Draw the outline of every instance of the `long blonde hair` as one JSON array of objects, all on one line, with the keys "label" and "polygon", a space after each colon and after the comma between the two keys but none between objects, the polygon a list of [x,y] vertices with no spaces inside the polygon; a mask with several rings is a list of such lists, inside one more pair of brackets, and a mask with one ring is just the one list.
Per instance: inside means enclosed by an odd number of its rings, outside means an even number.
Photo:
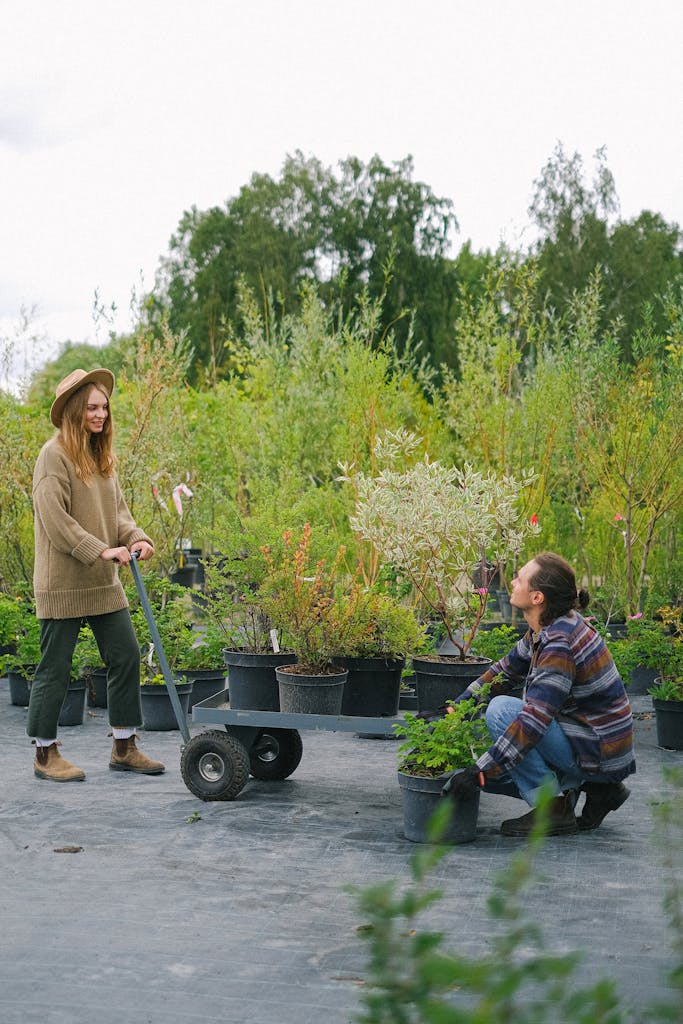
[{"label": "long blonde hair", "polygon": [[65,404],[57,436],[60,444],[72,462],[77,476],[88,485],[97,472],[104,477],[112,477],[115,471],[115,458],[113,450],[113,420],[110,406],[101,432],[97,434],[91,433],[85,427],[89,394],[94,387],[109,399],[109,392],[99,383],[95,384],[89,383],[75,392]]}]

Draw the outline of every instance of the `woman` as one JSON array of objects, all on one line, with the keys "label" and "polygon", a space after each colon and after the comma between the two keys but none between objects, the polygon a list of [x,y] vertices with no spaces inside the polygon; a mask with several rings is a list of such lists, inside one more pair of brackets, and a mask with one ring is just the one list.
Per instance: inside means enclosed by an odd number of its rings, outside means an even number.
[{"label": "woman", "polygon": [[34,772],[38,778],[61,782],[84,780],[84,772],[60,756],[56,738],[59,713],[69,682],[73,655],[83,619],[90,624],[107,671],[108,709],[114,740],[110,769],[156,775],[164,772],[164,765],[145,756],[136,746],[136,727],[141,724],[139,646],[131,622],[126,596],[118,576],[118,564],[127,564],[135,551],[143,561],[155,553],[151,539],[134,523],[117,481],[112,447],[113,429],[109,400],[116,380],[109,369],[76,370],[58,384],[50,415],[58,433],[42,447],[35,466],[33,482],[35,533],[34,593],[41,630],[41,657],[31,689],[27,728],[36,745]]},{"label": "woman", "polygon": [[[493,742],[489,750],[461,774],[452,776],[444,787],[444,795],[461,796],[482,786],[491,791],[522,797],[533,808],[527,815],[501,823],[503,835],[528,837],[537,818],[534,810],[542,782],[550,778],[557,794],[550,804],[547,824],[548,834],[557,835],[597,828],[607,814],[618,809],[631,793],[622,781],[636,770],[633,749],[633,722],[628,698],[609,650],[600,635],[578,611],[588,606],[589,596],[586,590],[577,591],[575,575],[570,565],[556,553],[542,552],[521,568],[512,583],[511,604],[523,613],[530,630],[511,652],[466,689],[458,700],[471,698],[483,684],[492,683],[496,694],[486,707],[486,723]],[[587,796],[580,819],[575,819],[575,806],[580,790]],[[523,683],[523,700],[500,693]],[[499,672],[505,682],[498,683]]]}]

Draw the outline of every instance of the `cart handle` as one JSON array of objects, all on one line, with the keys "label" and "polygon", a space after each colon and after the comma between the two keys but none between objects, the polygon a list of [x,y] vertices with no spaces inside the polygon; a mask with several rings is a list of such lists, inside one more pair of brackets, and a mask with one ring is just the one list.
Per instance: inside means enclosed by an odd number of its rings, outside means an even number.
[{"label": "cart handle", "polygon": [[137,550],[132,552],[130,565],[136,588],[152,638],[161,669],[182,738],[185,744],[189,743],[190,735],[187,722],[167,659],[139,567],[137,563],[141,553]]}]

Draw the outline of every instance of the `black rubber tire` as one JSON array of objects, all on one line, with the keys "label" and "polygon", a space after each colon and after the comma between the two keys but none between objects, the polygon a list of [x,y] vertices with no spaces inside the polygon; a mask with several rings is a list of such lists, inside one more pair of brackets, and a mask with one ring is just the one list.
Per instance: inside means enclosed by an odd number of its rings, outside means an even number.
[{"label": "black rubber tire", "polygon": [[194,736],[183,749],[181,757],[181,775],[187,787],[195,796],[204,801],[231,801],[241,792],[249,778],[249,758],[243,745],[233,737],[224,732],[211,730]]},{"label": "black rubber tire", "polygon": [[268,729],[260,731],[249,751],[249,762],[251,775],[257,779],[265,781],[279,781],[288,778],[298,767],[303,755],[303,744],[298,731],[286,729]]}]

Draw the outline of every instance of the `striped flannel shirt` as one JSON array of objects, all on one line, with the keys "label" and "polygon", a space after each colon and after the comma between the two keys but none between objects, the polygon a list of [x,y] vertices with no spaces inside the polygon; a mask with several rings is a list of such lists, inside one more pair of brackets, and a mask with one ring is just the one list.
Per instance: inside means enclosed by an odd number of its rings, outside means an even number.
[{"label": "striped flannel shirt", "polygon": [[616,782],[636,771],[633,749],[633,724],[630,706],[623,684],[607,646],[595,629],[573,609],[535,635],[529,630],[510,653],[492,666],[471,688],[490,682],[501,672],[504,678],[503,684],[496,683],[494,692],[505,692],[506,687],[524,682],[523,705],[519,714],[506,730],[476,763],[479,768],[493,777],[518,764],[540,740],[553,720],[557,720],[572,748],[578,766],[585,772],[602,772]]}]

